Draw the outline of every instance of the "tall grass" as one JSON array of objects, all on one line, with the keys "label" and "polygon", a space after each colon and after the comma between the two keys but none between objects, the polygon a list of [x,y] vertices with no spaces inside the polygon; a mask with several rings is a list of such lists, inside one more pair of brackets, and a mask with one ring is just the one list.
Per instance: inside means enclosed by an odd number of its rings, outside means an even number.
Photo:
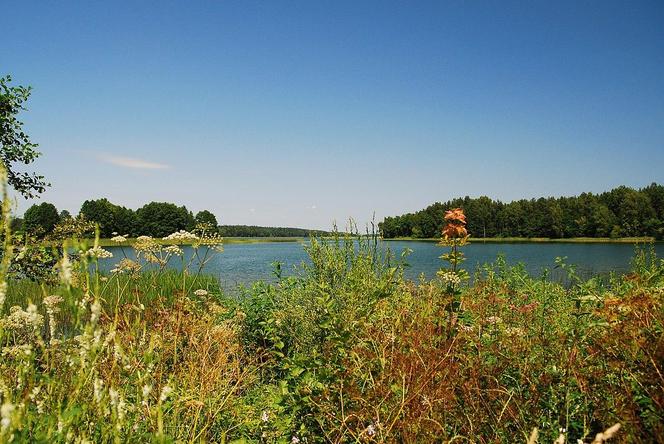
[{"label": "tall grass", "polygon": [[[0,267],[0,283],[9,282],[0,310],[0,442],[479,442],[578,442],[601,442],[611,437],[620,442],[664,442],[664,263],[648,250],[635,256],[632,273],[610,279],[579,279],[570,265],[560,263],[573,285],[562,286],[543,277],[535,278],[499,260],[480,269],[471,288],[448,275],[432,281],[405,281],[400,262],[380,254],[372,237],[342,235],[312,242],[306,247],[312,261],[294,276],[282,277],[274,284],[257,282],[238,297],[222,295],[218,281],[183,263],[181,272],[168,269],[168,260],[182,260],[176,250],[158,243],[139,246],[137,263],[124,260],[110,276],[95,272],[94,262],[104,251],[82,248],[81,256],[61,256],[51,279],[32,281],[8,277],[9,264]],[[199,243],[202,257],[219,251],[203,252],[220,239]],[[5,262],[13,257],[8,245],[2,257]],[[455,264],[444,273],[462,273]]]}]

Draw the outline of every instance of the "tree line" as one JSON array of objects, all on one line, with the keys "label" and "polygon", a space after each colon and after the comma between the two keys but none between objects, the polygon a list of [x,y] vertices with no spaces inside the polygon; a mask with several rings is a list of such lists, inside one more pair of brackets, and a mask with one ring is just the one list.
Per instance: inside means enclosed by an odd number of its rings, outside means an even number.
[{"label": "tree line", "polygon": [[468,220],[467,228],[472,237],[537,237],[560,238],[585,237],[612,237],[651,236],[660,240],[664,239],[664,186],[654,183],[638,190],[622,186],[600,194],[586,193],[570,197],[523,199],[506,203],[483,196],[478,198],[457,198],[443,203],[437,202],[420,211],[392,217],[387,217],[378,225],[383,238],[407,237],[420,238],[439,238],[443,225],[445,211],[458,207],[463,208]]},{"label": "tree line", "polygon": [[310,230],[301,228],[279,227],[266,227],[258,226],[236,225],[221,225],[219,228],[220,235],[224,237],[306,237],[330,234],[326,232],[317,230]]},{"label": "tree line", "polygon": [[[166,202],[151,202],[136,210],[114,204],[105,198],[91,200],[86,200],[82,205],[76,218],[82,219],[97,225],[101,237],[111,237],[115,234],[126,235],[133,237],[141,235],[148,235],[156,237],[163,237],[180,230],[192,230],[197,224],[204,223],[216,229],[218,225],[215,215],[208,210],[204,210],[194,214],[185,207]],[[23,231],[41,237],[45,237],[52,233],[58,225],[75,218],[67,211],[58,212],[54,204],[46,202],[40,204],[36,204],[27,209],[22,219],[15,219],[12,224],[15,231]]]},{"label": "tree line", "polygon": [[12,230],[16,232],[25,232],[40,238],[48,237],[59,231],[57,227],[76,221],[88,223],[88,226],[98,226],[101,238],[108,238],[118,234],[133,237],[148,235],[155,237],[164,237],[178,230],[191,230],[200,224],[205,224],[225,237],[306,237],[312,235],[325,235],[327,232],[299,228],[267,227],[240,225],[218,225],[216,216],[206,209],[194,214],[185,207],[165,202],[151,202],[136,210],[114,204],[104,197],[100,199],[87,200],[83,203],[77,216],[73,216],[66,210],[59,212],[55,205],[47,202],[33,205],[25,211],[24,218],[15,218],[12,222]]}]

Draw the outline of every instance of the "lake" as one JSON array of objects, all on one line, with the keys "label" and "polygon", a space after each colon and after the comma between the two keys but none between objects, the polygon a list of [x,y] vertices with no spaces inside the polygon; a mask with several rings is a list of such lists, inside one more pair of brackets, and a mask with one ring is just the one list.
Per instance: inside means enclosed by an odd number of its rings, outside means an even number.
[{"label": "lake", "polygon": [[[463,266],[471,272],[481,265],[495,261],[499,255],[503,255],[509,264],[524,263],[528,272],[537,276],[546,268],[552,270],[555,266],[555,257],[567,257],[567,263],[577,265],[578,274],[586,277],[595,274],[604,274],[612,271],[627,272],[636,247],[632,244],[602,243],[487,243],[476,242],[462,248],[468,259]],[[281,261],[283,274],[292,274],[295,267],[308,260],[302,242],[266,242],[264,243],[237,243],[224,245],[223,253],[218,254],[206,265],[205,272],[218,276],[224,289],[232,291],[240,284],[249,284],[258,280],[274,281],[272,262]],[[388,248],[398,257],[403,250],[407,248],[413,251],[407,258],[408,266],[405,271],[406,278],[415,279],[422,274],[431,279],[443,263],[438,257],[447,250],[434,242],[422,241],[389,241],[380,243],[384,247]],[[124,255],[120,247],[108,247],[114,254],[114,258],[105,261],[102,268],[108,270]],[[664,257],[664,244],[658,242],[654,247],[659,258]],[[124,247],[124,251],[128,257],[132,257],[132,249]],[[191,255],[191,247],[184,247],[185,254]],[[553,279],[561,279],[561,273],[553,274]],[[172,260],[173,266],[177,267],[179,261]]]}]

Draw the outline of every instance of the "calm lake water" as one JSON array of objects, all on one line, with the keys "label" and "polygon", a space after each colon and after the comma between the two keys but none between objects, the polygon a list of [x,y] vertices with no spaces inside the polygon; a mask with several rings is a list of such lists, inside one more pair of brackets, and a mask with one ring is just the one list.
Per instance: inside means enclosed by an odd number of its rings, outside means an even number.
[{"label": "calm lake water", "polygon": [[[463,248],[468,260],[463,265],[471,272],[482,264],[494,262],[499,255],[503,255],[509,264],[524,263],[528,272],[537,276],[545,269],[552,270],[555,266],[555,257],[567,257],[567,263],[576,265],[580,275],[604,274],[613,271],[624,272],[629,270],[630,263],[635,251],[635,246],[631,244],[531,243],[485,243],[475,242]],[[272,262],[281,261],[283,274],[291,274],[295,272],[294,268],[309,260],[301,242],[268,242],[251,244],[225,244],[223,253],[218,254],[206,265],[205,272],[218,276],[225,290],[234,290],[241,284],[249,284],[258,280],[274,281]],[[422,274],[431,279],[443,263],[439,258],[446,250],[433,242],[417,241],[390,241],[382,243],[383,248],[388,248],[398,257],[405,248],[413,251],[407,258],[408,265],[404,274],[411,279],[416,279]],[[109,248],[114,254],[114,258],[106,261],[103,267],[108,271],[124,254],[118,247]],[[664,244],[658,242],[654,247],[659,258],[664,257]],[[553,279],[561,279],[561,273],[553,273]],[[125,248],[124,252],[131,258],[131,249]],[[191,255],[191,249],[185,246],[185,253]],[[180,261],[173,260],[173,266],[177,266]]]}]

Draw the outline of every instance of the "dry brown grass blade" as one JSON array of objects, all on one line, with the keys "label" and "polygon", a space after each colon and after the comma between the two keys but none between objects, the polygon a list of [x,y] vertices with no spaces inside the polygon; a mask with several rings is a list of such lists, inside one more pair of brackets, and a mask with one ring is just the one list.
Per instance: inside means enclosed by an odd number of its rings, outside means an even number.
[{"label": "dry brown grass blade", "polygon": [[539,433],[537,428],[533,428],[533,429],[527,442],[527,444],[536,444],[537,442]]},{"label": "dry brown grass blade", "polygon": [[607,429],[603,432],[598,433],[595,438],[592,442],[592,444],[601,444],[610,439],[614,437],[622,425],[619,423],[617,423]]}]

